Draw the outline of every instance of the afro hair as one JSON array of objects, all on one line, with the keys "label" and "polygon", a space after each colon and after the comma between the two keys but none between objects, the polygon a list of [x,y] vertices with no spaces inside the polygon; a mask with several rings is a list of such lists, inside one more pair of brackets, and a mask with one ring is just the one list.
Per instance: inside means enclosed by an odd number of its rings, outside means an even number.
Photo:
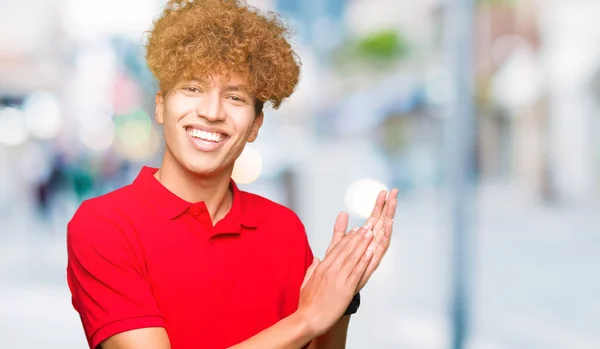
[{"label": "afro hair", "polygon": [[172,89],[179,81],[197,76],[208,77],[216,73],[227,78],[230,72],[240,72],[248,78],[248,85],[243,87],[247,93],[253,95],[260,104],[271,102],[273,108],[277,109],[284,100],[292,94],[298,82],[301,64],[298,56],[289,42],[290,32],[283,23],[278,14],[271,12],[264,13],[240,0],[170,0],[148,33],[146,58],[149,68],[158,81],[161,91],[166,92]]}]

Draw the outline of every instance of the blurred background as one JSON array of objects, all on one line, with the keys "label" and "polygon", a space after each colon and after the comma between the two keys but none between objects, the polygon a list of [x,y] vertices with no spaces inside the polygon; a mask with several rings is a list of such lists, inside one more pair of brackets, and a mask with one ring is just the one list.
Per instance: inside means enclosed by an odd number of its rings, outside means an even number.
[{"label": "blurred background", "polygon": [[[596,0],[489,0],[469,1],[419,0],[254,0],[252,5],[282,13],[295,29],[295,42],[304,65],[300,84],[295,95],[276,112],[269,109],[258,141],[246,149],[236,166],[235,177],[242,189],[256,192],[293,208],[304,220],[315,255],[324,255],[338,211],[350,211],[353,226],[362,223],[379,189],[398,187],[400,192],[394,239],[385,260],[363,293],[363,305],[351,324],[348,348],[481,349],[600,349],[600,278],[596,275],[600,259],[600,93],[600,2]],[[165,3],[160,0],[0,0],[0,348],[86,348],[78,317],[71,305],[65,278],[65,226],[81,201],[130,183],[143,165],[159,166],[163,148],[162,131],[153,119],[156,85],[144,62],[144,34]]]}]

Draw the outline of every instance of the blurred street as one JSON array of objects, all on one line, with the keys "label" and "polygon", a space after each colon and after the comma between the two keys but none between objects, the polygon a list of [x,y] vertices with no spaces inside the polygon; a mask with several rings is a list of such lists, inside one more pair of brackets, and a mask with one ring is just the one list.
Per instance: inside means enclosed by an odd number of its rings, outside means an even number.
[{"label": "blurred street", "polygon": [[[394,238],[386,258],[364,291],[361,309],[352,321],[348,349],[600,349],[600,337],[600,183],[600,0],[480,0],[476,1],[322,0],[249,0],[258,9],[280,13],[294,34],[291,41],[302,63],[300,82],[294,94],[276,111],[266,105],[264,122],[256,142],[246,146],[236,162],[232,177],[242,189],[265,196],[294,210],[304,222],[315,255],[322,256],[327,247],[337,212],[348,211],[353,226],[364,222],[380,189],[400,188]],[[80,202],[131,183],[142,166],[160,166],[165,144],[162,125],[155,120],[155,100],[158,85],[145,60],[147,32],[167,0],[4,0],[0,14],[0,349],[84,349],[87,345],[66,284],[65,228]],[[468,325],[465,345],[451,345],[461,326],[460,315],[451,316],[451,303],[462,298],[451,281],[465,280]],[[450,206],[450,198],[471,199],[464,187],[476,186],[470,207]]]},{"label": "blurred street", "polygon": [[[519,195],[520,191],[508,184],[488,183],[478,190],[474,268],[473,310],[476,323],[469,349],[597,349],[600,344],[600,279],[596,276],[600,258],[600,228],[597,215],[600,204],[567,207],[541,206]],[[348,349],[370,348],[385,349],[399,348],[446,349],[448,339],[448,324],[445,312],[448,280],[447,243],[444,208],[438,194],[406,197],[399,203],[394,240],[386,259],[364,292],[362,308],[352,321]],[[0,332],[2,336],[1,348],[40,348],[82,349],[86,345],[77,315],[72,309],[64,275],[65,261],[64,232],[38,223],[25,207],[15,207],[8,216],[2,217],[3,227],[0,237]],[[309,232],[312,241],[322,241],[315,238],[316,232]],[[325,230],[317,234],[331,234]],[[323,248],[312,243],[315,249]]]}]

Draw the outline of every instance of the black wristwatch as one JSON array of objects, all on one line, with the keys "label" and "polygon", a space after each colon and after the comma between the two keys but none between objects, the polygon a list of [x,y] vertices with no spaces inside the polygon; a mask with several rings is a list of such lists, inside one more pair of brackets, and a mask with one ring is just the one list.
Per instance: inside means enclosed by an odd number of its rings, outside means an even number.
[{"label": "black wristwatch", "polygon": [[360,293],[357,293],[353,298],[345,312],[344,315],[345,316],[351,315],[356,313],[360,305]]}]

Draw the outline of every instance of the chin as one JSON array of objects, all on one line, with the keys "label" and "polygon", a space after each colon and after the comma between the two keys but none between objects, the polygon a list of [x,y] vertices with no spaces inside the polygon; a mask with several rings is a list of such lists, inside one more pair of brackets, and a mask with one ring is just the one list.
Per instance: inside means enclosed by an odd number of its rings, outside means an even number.
[{"label": "chin", "polygon": [[209,163],[205,161],[201,162],[195,161],[188,161],[183,163],[186,165],[184,166],[186,170],[196,175],[201,176],[212,176],[217,175],[221,173],[227,169],[219,163]]},{"label": "chin", "polygon": [[170,152],[170,162],[174,162],[183,170],[197,176],[215,176],[227,171],[233,169],[233,162],[231,163],[223,158],[223,154],[214,153],[208,154],[199,153],[196,151],[183,151],[177,152]]}]

